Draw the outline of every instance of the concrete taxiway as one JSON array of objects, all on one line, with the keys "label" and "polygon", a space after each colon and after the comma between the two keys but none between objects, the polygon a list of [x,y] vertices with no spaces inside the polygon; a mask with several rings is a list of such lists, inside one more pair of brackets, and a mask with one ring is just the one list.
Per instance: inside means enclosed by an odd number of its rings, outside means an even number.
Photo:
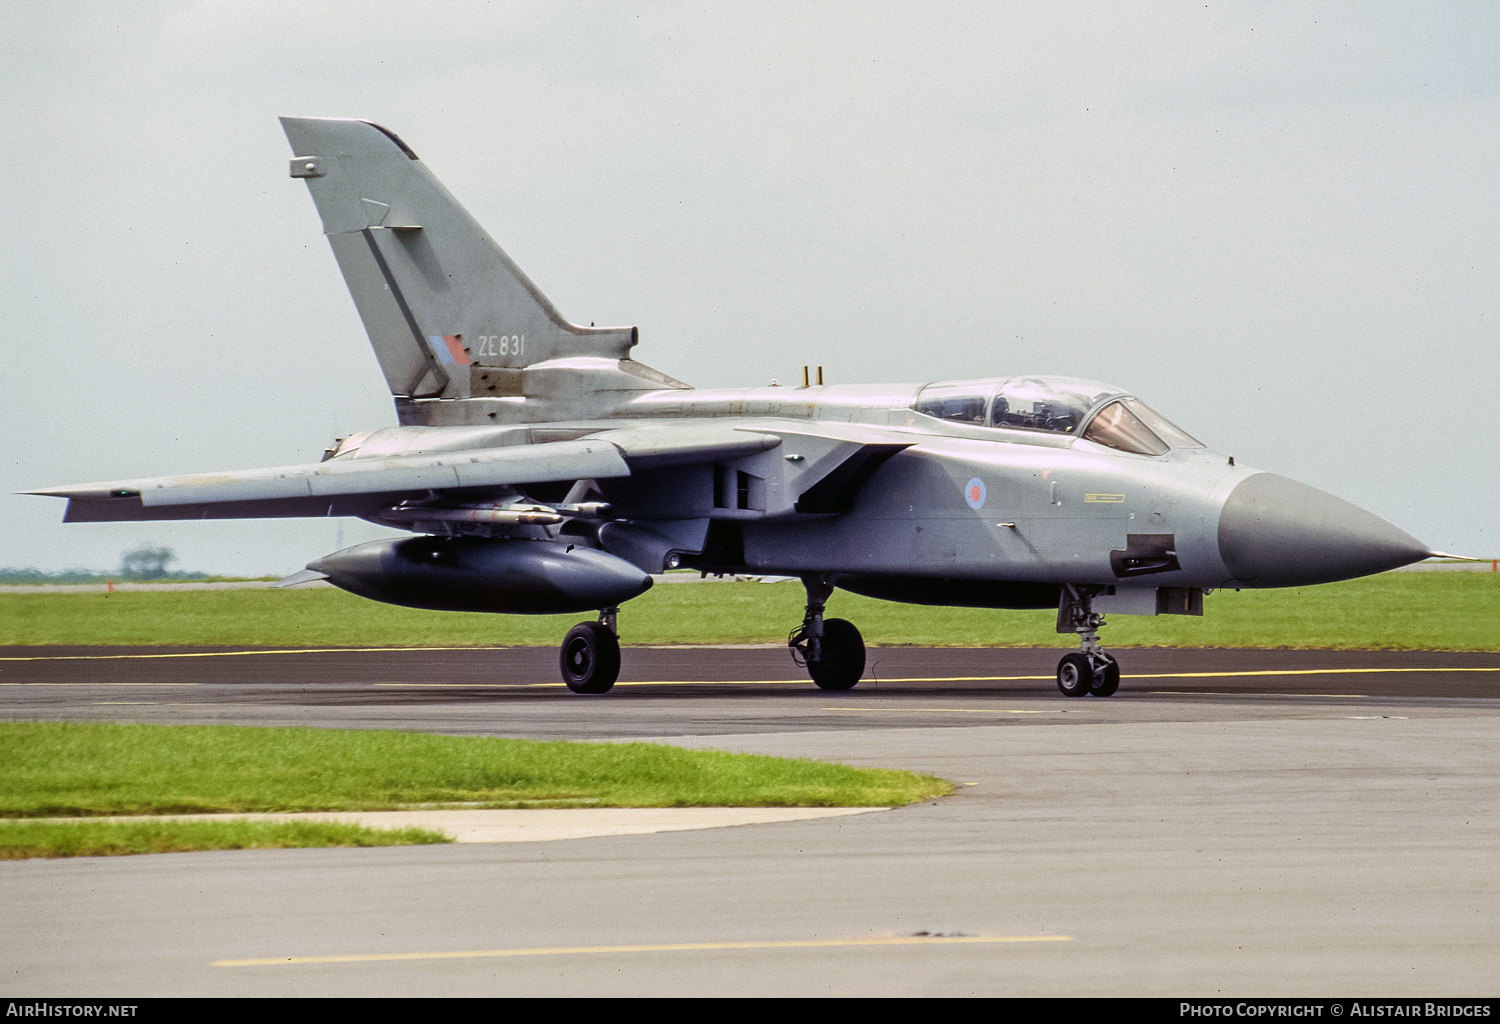
[{"label": "concrete taxiway", "polygon": [[0,661],[0,714],[5,717],[403,728],[470,734],[657,741],[933,772],[959,783],[957,796],[910,807],[829,818],[530,842],[349,850],[246,851],[0,864],[7,918],[0,992],[10,995],[1283,995],[1492,996],[1500,986],[1500,888],[1493,869],[1500,843],[1500,655],[1119,650],[1127,682],[1114,699],[1062,699],[1048,678],[1057,652],[872,650],[875,679],[844,695],[818,692],[774,649],[627,650],[628,677],[608,696],[580,698],[554,682],[553,651],[271,653],[4,649]]}]

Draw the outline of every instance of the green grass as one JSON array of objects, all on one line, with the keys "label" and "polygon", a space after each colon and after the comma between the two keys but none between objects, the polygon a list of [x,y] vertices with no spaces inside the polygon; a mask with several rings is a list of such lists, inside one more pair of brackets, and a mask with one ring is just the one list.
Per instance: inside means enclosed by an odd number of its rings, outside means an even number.
[{"label": "green grass", "polygon": [[89,856],[108,856],[209,850],[314,847],[360,847],[447,843],[453,841],[444,834],[419,828],[379,829],[337,822],[179,821],[116,822],[105,819],[78,822],[0,821],[0,860]]},{"label": "green grass", "polygon": [[[0,594],[0,644],[270,646],[274,647],[555,645],[573,624],[588,615],[522,616],[420,611],[371,602],[335,589]],[[1204,617],[1111,617],[1103,638],[1111,647],[1152,646],[1471,650],[1500,651],[1500,575],[1480,572],[1408,572],[1304,588],[1218,592],[1206,598]],[[706,644],[779,642],[801,619],[805,592],[797,583],[708,582],[659,585],[620,610],[620,630],[625,644]],[[871,645],[1069,647],[1077,640],[1054,633],[1054,611],[1002,611],[903,605],[836,592],[828,613],[855,622]]]},{"label": "green grass", "polygon": [[388,731],[0,721],[0,818],[156,814],[406,809],[427,806],[508,807],[838,806],[894,806],[949,792],[947,782],[908,772],[640,743],[545,742]]},{"label": "green grass", "polygon": [[109,855],[215,849],[387,845],[448,842],[441,834],[417,828],[385,830],[332,822],[111,821],[109,816],[408,809],[426,807],[896,806],[948,794],[954,787],[944,780],[908,772],[647,744],[546,742],[379,731],[86,723],[0,722],[0,820],[0,849],[0,859]]}]

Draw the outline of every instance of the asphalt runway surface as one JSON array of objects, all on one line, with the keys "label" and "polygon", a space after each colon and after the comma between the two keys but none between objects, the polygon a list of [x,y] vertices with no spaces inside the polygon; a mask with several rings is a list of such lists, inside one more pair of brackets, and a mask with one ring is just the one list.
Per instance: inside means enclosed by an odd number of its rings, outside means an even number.
[{"label": "asphalt runway surface", "polygon": [[367,849],[244,851],[0,863],[6,922],[0,992],[15,996],[325,995],[518,996],[768,995],[1493,997],[1500,994],[1500,785],[1500,654],[1119,649],[1123,687],[1113,698],[1064,699],[1054,688],[1055,650],[872,649],[866,681],[848,693],[819,692],[780,648],[626,648],[621,682],[609,695],[578,697],[560,685],[553,649],[299,652],[0,648],[0,718],[399,728],[461,734],[663,742],[928,771],[958,783],[956,796],[904,808],[822,819],[538,842]]}]

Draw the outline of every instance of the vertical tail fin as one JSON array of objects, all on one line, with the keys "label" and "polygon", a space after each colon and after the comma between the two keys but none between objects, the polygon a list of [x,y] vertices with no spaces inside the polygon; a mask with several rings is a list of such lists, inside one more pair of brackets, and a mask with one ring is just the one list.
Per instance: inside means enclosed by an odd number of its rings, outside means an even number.
[{"label": "vertical tail fin", "polygon": [[285,117],[280,119],[294,153],[290,175],[306,181],[339,264],[394,396],[413,398],[468,398],[473,393],[521,395],[521,367],[570,355],[625,359],[636,340],[635,328],[588,328],[569,323],[396,135],[368,121]]}]

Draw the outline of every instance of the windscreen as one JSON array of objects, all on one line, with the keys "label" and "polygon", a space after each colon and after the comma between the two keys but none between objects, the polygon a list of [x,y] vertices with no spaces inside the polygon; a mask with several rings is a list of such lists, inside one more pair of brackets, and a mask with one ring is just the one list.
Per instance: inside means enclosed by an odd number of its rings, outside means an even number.
[{"label": "windscreen", "polygon": [[1129,399],[1133,412],[1155,433],[1173,448],[1202,448],[1206,446],[1188,434],[1142,402],[1137,399]]},{"label": "windscreen", "polygon": [[1172,448],[1204,447],[1200,443],[1135,398],[1124,398],[1108,404],[1095,415],[1082,436],[1086,439],[1121,451],[1149,455],[1163,455]]}]

